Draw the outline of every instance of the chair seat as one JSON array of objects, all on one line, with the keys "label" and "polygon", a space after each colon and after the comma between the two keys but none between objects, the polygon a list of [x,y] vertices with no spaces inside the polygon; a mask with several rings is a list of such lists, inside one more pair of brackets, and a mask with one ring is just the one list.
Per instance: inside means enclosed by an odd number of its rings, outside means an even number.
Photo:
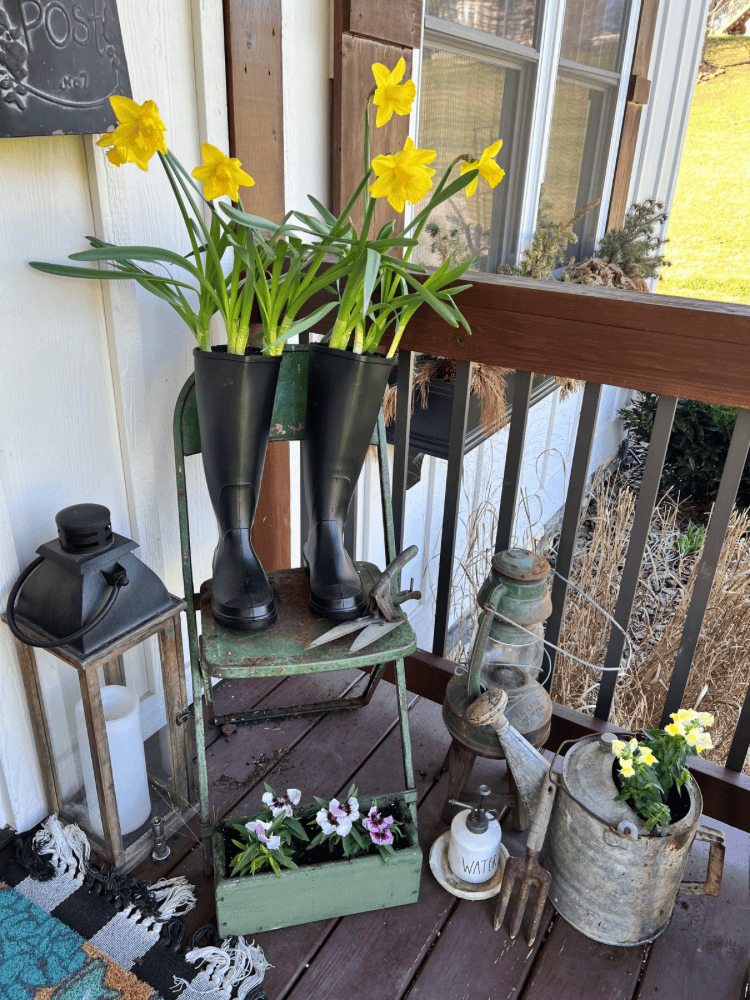
[{"label": "chair seat", "polygon": [[[408,621],[357,653],[350,653],[350,646],[359,633],[353,633],[313,649],[304,649],[310,642],[334,627],[335,623],[312,614],[308,606],[310,587],[306,572],[301,568],[268,573],[268,579],[275,596],[278,618],[273,625],[259,632],[229,629],[216,622],[211,609],[211,581],[204,582],[200,591],[201,624],[200,655],[202,665],[211,676],[225,678],[281,676],[366,667],[407,657],[416,651],[416,636]],[[365,591],[369,591],[382,572],[372,563],[356,562]]]}]

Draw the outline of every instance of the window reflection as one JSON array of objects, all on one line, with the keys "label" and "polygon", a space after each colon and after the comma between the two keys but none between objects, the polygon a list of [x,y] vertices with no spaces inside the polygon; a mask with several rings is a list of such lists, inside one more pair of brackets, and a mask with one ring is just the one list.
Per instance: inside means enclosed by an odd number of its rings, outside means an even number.
[{"label": "window reflection", "polygon": [[[436,185],[452,159],[464,152],[479,158],[483,149],[501,137],[505,141],[496,162],[507,172],[512,133],[503,120],[504,104],[513,104],[514,79],[518,74],[504,67],[450,52],[426,48],[423,56],[419,146],[437,151],[437,158],[431,165],[437,172],[433,180]],[[458,260],[473,255],[480,269],[486,268],[492,245],[491,232],[499,228],[493,216],[496,199],[504,199],[505,180],[492,191],[482,179],[470,200],[462,192],[437,208],[432,215],[432,225],[423,235],[414,258],[422,263],[438,265],[448,251]],[[419,212],[428,199],[414,209]],[[459,177],[457,166],[452,177]]]},{"label": "window reflection", "polygon": [[581,64],[615,72],[619,69],[620,44],[625,25],[625,19],[629,5],[628,0],[567,0],[564,20],[561,56]]},{"label": "window reflection", "polygon": [[533,46],[537,19],[538,0],[427,0],[427,14],[526,46]]}]

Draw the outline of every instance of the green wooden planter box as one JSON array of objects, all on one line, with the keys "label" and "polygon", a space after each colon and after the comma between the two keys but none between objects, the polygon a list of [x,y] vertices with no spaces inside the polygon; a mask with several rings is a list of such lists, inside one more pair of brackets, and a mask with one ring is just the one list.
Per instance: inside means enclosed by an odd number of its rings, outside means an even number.
[{"label": "green wooden planter box", "polygon": [[[386,865],[378,854],[311,865],[281,872],[278,877],[271,872],[241,877],[229,877],[223,832],[217,831],[213,837],[213,856],[215,877],[217,922],[220,937],[249,934],[362,912],[418,902],[422,856],[414,823],[410,819],[403,824],[409,846],[401,847]],[[367,812],[372,804],[389,805],[398,800],[402,802],[404,814],[410,816],[409,804],[402,792],[391,795],[360,799],[360,808]]]}]

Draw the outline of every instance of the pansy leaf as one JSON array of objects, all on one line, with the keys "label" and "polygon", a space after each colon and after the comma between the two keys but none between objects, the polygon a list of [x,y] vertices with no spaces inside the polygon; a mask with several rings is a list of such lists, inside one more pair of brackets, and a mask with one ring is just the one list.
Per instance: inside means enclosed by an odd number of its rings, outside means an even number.
[{"label": "pansy leaf", "polygon": [[351,830],[351,835],[360,847],[364,850],[367,846],[366,842],[361,833],[355,825]]},{"label": "pansy leaf", "polygon": [[294,817],[288,817],[286,823],[289,829],[300,839],[304,841],[309,841],[309,837],[300,821]]}]

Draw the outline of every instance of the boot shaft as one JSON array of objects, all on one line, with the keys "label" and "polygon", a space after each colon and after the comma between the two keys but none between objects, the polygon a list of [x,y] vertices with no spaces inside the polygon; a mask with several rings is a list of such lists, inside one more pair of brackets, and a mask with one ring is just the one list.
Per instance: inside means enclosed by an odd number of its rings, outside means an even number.
[{"label": "boot shaft", "polygon": [[257,354],[231,355],[224,350],[202,351],[195,348],[194,355],[197,403],[200,427],[204,471],[209,494],[220,528],[251,528],[259,492],[266,452],[281,358]]},{"label": "boot shaft", "polygon": [[345,520],[354,490],[366,456],[393,362],[379,355],[359,355],[332,349],[321,345],[311,345],[309,352],[308,385],[305,436],[302,448],[302,460],[306,501],[311,525],[322,520]]}]

